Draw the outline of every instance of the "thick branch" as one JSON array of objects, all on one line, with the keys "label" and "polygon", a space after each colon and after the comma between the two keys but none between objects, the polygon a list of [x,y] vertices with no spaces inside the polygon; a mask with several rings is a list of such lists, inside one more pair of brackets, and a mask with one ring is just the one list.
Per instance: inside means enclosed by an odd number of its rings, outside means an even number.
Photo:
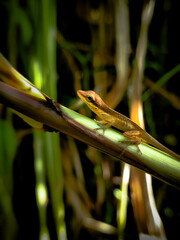
[{"label": "thick branch", "polygon": [[[93,130],[98,127],[94,121],[75,112],[57,103],[55,104],[56,108],[54,106],[52,100],[52,106],[47,102],[22,92],[4,83],[0,82],[0,102],[38,121],[39,121],[52,128],[69,135],[108,154],[124,161],[153,175],[161,180],[178,188],[180,188],[180,162],[172,158],[149,146],[140,143],[140,147],[142,154],[137,154],[133,147],[124,148],[126,147],[124,145],[119,143],[118,141],[123,138],[121,134],[111,129],[107,129],[104,136]],[[124,153],[121,156],[121,152],[125,149]]]}]

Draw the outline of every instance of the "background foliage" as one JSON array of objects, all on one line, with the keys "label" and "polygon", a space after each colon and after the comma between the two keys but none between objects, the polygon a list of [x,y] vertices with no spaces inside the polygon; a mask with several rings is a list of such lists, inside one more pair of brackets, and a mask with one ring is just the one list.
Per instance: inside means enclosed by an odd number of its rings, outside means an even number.
[{"label": "background foliage", "polygon": [[[85,239],[117,239],[117,221],[116,216],[120,195],[119,186],[121,182],[121,168],[120,163],[115,162],[107,156],[98,152],[82,143],[62,134],[55,134],[42,132],[32,129],[22,120],[11,112],[4,106],[0,104],[0,239]],[[93,118],[92,113],[86,108],[80,109],[80,104],[77,100],[76,92],[79,88],[86,90],[95,88],[102,96],[107,94],[114,84],[116,77],[116,62],[115,3],[111,0],[75,0],[71,1],[29,0],[24,1],[12,0],[0,0],[1,29],[1,51],[17,70],[31,80],[48,95],[59,102]],[[156,2],[153,16],[148,35],[148,43],[143,84],[143,90],[144,110],[147,130],[160,141],[176,152],[179,152],[178,133],[180,124],[179,115],[180,103],[179,99],[180,55],[180,38],[177,27],[180,21],[178,1],[161,0]],[[179,205],[180,197],[179,191],[153,178],[153,184],[156,202],[168,239],[173,239],[173,235],[179,236],[180,209]],[[128,1],[129,12],[130,50],[130,72],[134,65],[134,58],[139,34],[143,4],[148,1]],[[137,227],[133,215],[131,202],[129,197],[126,227],[124,233],[124,239],[138,239]],[[118,111],[129,116],[127,92],[117,107]]]}]

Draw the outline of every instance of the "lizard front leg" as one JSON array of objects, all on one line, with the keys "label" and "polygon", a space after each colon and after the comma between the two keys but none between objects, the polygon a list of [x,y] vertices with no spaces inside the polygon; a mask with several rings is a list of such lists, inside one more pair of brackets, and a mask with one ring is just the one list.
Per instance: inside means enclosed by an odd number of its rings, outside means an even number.
[{"label": "lizard front leg", "polygon": [[103,120],[98,120],[94,119],[97,124],[98,124],[99,128],[95,128],[95,130],[102,130],[103,132],[103,136],[105,132],[105,130],[111,126],[111,124]]}]

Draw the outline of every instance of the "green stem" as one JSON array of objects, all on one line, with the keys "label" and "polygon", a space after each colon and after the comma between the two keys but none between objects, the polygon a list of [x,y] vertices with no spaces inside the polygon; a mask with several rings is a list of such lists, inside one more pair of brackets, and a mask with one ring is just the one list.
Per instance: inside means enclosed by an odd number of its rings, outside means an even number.
[{"label": "green stem", "polygon": [[[96,123],[96,122],[69,109],[59,104],[59,113],[54,109],[46,106],[44,101],[42,101],[37,98],[22,92],[1,82],[0,83],[0,101],[10,107],[18,111],[59,131],[69,135],[94,147],[125,162],[143,170],[161,180],[178,188],[180,188],[180,161],[179,161],[159,150],[155,148],[143,143],[139,145],[142,154],[139,154],[134,146],[129,146],[128,148],[119,142],[125,139],[121,133],[111,129],[106,129],[104,136],[93,129],[100,127]],[[120,153],[125,149],[123,155]]]}]

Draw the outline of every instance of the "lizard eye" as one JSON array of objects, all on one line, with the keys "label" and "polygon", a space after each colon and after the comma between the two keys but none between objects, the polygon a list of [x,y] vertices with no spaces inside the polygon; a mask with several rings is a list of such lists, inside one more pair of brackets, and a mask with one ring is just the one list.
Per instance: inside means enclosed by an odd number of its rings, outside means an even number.
[{"label": "lizard eye", "polygon": [[92,98],[89,94],[89,96],[86,97],[88,98],[86,98],[88,102],[92,102],[93,103],[94,102],[93,97]]}]

